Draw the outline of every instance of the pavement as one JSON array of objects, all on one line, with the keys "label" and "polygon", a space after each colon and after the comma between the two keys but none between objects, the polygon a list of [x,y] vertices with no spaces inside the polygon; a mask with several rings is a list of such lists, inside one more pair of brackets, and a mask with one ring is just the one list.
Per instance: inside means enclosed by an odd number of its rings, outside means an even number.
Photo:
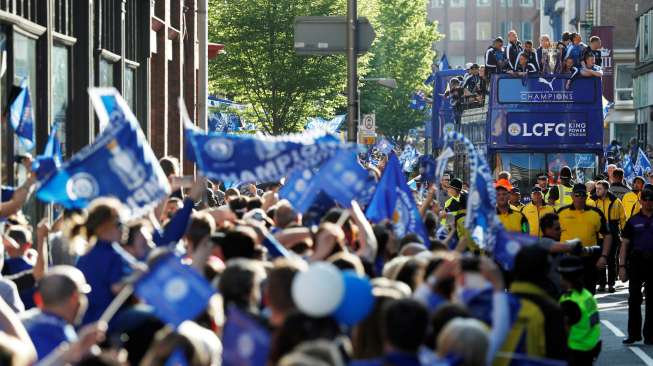
[{"label": "pavement", "polygon": [[628,303],[628,283],[623,284],[618,281],[615,293],[597,293],[596,297],[598,303],[601,321],[602,340],[603,342],[602,351],[595,365],[609,366],[634,365],[642,365],[653,366],[653,346],[648,346],[640,342],[630,346],[625,346],[620,342],[626,337],[628,314],[627,316]]}]

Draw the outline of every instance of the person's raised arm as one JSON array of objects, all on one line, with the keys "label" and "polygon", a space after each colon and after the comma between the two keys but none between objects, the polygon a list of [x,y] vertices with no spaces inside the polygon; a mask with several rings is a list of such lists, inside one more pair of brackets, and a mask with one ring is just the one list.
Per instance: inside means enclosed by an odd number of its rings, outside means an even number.
[{"label": "person's raised arm", "polygon": [[351,216],[358,228],[361,234],[359,240],[360,247],[357,250],[356,254],[373,262],[378,252],[378,244],[371,225],[365,216],[362,210],[356,201],[352,201]]},{"label": "person's raised arm", "polygon": [[19,211],[22,207],[29,196],[31,192],[32,187],[36,181],[36,175],[32,174],[25,182],[25,183],[15,190],[13,195],[11,199],[7,202],[0,204],[0,217],[7,217]]}]

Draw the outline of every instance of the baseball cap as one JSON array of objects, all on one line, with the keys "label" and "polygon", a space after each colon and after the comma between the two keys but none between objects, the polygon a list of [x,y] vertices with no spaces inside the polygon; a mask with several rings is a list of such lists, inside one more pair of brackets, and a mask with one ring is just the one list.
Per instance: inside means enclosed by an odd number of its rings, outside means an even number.
[{"label": "baseball cap", "polygon": [[457,178],[455,178],[450,180],[449,185],[450,187],[459,191],[463,190],[462,189],[462,185],[463,185],[461,180]]},{"label": "baseball cap", "polygon": [[504,178],[497,180],[497,182],[495,184],[495,188],[498,189],[504,189],[510,192],[513,188],[512,184],[506,179],[502,179]]},{"label": "baseball cap", "polygon": [[475,63],[471,65],[470,69],[478,69],[479,67],[479,65]]},{"label": "baseball cap", "polygon": [[541,187],[537,186],[534,186],[531,190],[531,194],[534,193],[542,193],[542,191]]},{"label": "baseball cap", "polygon": [[642,183],[646,184],[646,182],[644,178],[645,177],[639,176],[635,176],[637,177],[633,178],[633,185],[636,180],[640,180]]},{"label": "baseball cap", "polygon": [[91,292],[91,286],[87,283],[83,274],[80,270],[75,267],[67,265],[57,265],[49,268],[45,278],[40,281],[39,282],[38,286],[47,286],[49,281],[47,280],[48,278],[52,279],[56,277],[59,277],[71,285],[77,288],[77,290],[81,293],[87,294]]},{"label": "baseball cap", "polygon": [[510,191],[510,193],[520,193],[520,189],[517,187],[513,187]]},{"label": "baseball cap", "polygon": [[641,199],[644,200],[653,200],[653,185],[651,184],[645,184],[641,192]]},{"label": "baseball cap", "polygon": [[577,194],[581,194],[581,193],[586,195],[587,193],[587,189],[585,185],[581,183],[577,183],[579,184],[575,184],[572,189],[572,193]]},{"label": "baseball cap", "polygon": [[560,170],[560,178],[571,178],[571,169],[567,166],[563,166]]}]

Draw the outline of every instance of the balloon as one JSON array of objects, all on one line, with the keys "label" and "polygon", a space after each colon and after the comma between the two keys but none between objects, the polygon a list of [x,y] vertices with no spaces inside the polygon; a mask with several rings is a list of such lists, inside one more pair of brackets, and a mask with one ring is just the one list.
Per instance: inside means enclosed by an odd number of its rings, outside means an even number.
[{"label": "balloon", "polygon": [[372,286],[368,278],[360,276],[353,271],[345,271],[342,275],[344,280],[345,286],[344,298],[340,305],[333,314],[336,320],[345,325],[352,326],[363,320],[370,312],[374,306],[375,300],[372,291]]},{"label": "balloon", "polygon": [[292,297],[299,310],[310,316],[319,317],[330,315],[338,306],[341,302],[343,298],[345,290],[345,285],[341,274],[337,267],[332,264],[324,262],[318,262],[311,265],[307,271],[298,273],[293,281],[291,291]]}]

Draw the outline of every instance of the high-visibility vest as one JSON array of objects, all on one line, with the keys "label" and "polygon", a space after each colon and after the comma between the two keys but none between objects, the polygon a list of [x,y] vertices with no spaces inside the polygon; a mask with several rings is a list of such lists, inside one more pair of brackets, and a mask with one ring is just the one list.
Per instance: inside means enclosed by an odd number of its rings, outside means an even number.
[{"label": "high-visibility vest", "polygon": [[[557,209],[564,206],[569,205],[573,203],[573,196],[572,187],[568,187],[563,185],[554,186],[558,189],[558,199],[554,203],[555,208]],[[550,195],[551,190],[550,188],[549,193]]]},{"label": "high-visibility vest", "polygon": [[581,316],[579,321],[570,327],[568,339],[568,345],[570,349],[580,351],[589,351],[593,349],[600,340],[601,334],[598,308],[596,301],[591,293],[583,288],[581,292],[573,290],[561,296],[560,303],[567,301],[571,301],[579,307]]}]

